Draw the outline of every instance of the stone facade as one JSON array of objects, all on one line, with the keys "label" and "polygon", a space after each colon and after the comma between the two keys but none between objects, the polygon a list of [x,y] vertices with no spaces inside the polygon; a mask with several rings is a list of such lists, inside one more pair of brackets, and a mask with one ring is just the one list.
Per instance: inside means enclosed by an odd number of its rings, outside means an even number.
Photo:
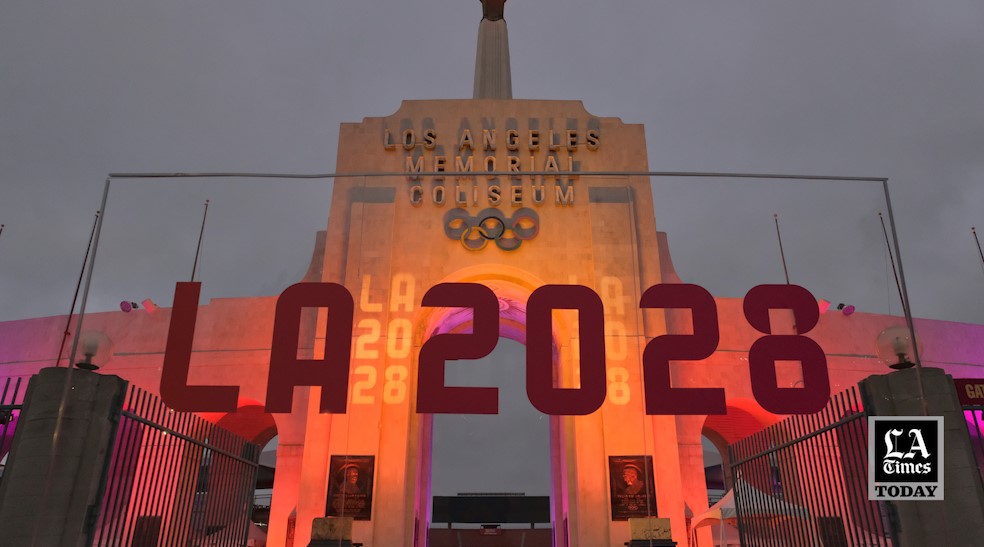
[{"label": "stone facade", "polygon": [[[660,282],[677,282],[665,234],[658,233],[648,177],[616,174],[648,171],[644,127],[589,114],[579,101],[477,100],[406,101],[395,114],[342,125],[336,170],[352,175],[336,179],[327,230],[306,280],[342,283],[355,298],[355,311],[348,413],[328,416],[318,412],[319,388],[297,390],[292,414],[263,413],[276,297],[216,299],[200,308],[189,384],[241,386],[239,406],[250,415],[209,415],[211,419],[262,443],[279,434],[269,545],[284,545],[290,514],[296,514],[295,546],[307,544],[313,519],[324,515],[331,455],[374,455],[376,468],[372,520],[353,522],[352,539],[370,546],[423,544],[428,525],[431,418],[415,411],[419,349],[436,334],[470,330],[470,316],[451,309],[420,306],[426,290],[441,282],[476,282],[491,287],[499,299],[500,335],[526,343],[526,304],[531,292],[546,284],[581,284],[601,296],[606,327],[607,399],[599,410],[588,415],[551,417],[551,471],[555,537],[578,546],[621,545],[630,535],[628,521],[611,521],[608,457],[619,455],[652,455],[659,516],[670,519],[674,540],[685,545],[687,517],[708,507],[700,435],[725,445],[782,418],[766,411],[754,400],[746,360],[751,344],[761,336],[744,318],[741,299],[717,298],[720,333],[718,349],[706,360],[672,366],[673,386],[725,388],[729,413],[721,416],[646,416],[643,405],[641,356],[645,344],[656,335],[689,332],[689,318],[681,312],[638,309],[642,291]],[[100,371],[120,376],[152,392],[158,392],[170,310],[163,307],[154,314],[95,313],[86,317],[86,329],[102,332],[112,342]],[[886,370],[874,353],[874,339],[887,327],[904,324],[903,318],[860,313],[827,313],[809,334],[827,354],[832,393]],[[922,360],[957,377],[984,377],[984,326],[916,320],[916,329],[926,349]],[[28,376],[51,364],[66,318],[52,317],[0,323],[2,376]],[[512,223],[522,209],[535,211],[536,230],[513,250],[504,250],[493,236],[481,250],[478,231],[458,236],[448,212],[458,207],[476,221],[491,207]],[[579,335],[573,311],[556,314],[552,339],[558,387],[579,387]],[[326,316],[323,310],[304,315],[300,353],[318,358],[324,350]],[[796,366],[779,371],[778,385],[793,388],[801,379]],[[776,317],[772,332],[792,332],[791,318]],[[512,231],[530,234],[531,226],[515,224]],[[437,178],[416,171],[458,173]]]}]

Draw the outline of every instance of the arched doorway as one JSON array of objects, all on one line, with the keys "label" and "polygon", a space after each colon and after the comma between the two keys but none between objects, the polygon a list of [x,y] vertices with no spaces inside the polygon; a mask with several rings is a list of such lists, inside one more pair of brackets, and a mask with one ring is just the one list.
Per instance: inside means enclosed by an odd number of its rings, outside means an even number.
[{"label": "arched doorway", "polygon": [[705,430],[701,436],[701,442],[704,465],[705,484],[707,492],[708,506],[712,506],[719,501],[732,486],[730,471],[726,474],[726,469],[728,461],[727,450],[727,442],[713,431]]},{"label": "arched doorway", "polygon": [[[218,426],[239,436],[262,448],[254,491],[254,496],[249,527],[249,539],[257,546],[266,545],[270,515],[270,510],[276,473],[276,455],[278,443],[278,430],[276,422],[272,414],[266,413],[264,407],[255,401],[241,398],[237,412],[223,415],[215,422]],[[203,485],[206,489],[212,485]]]},{"label": "arched doorway", "polygon": [[[270,508],[272,503],[273,487],[276,475],[276,465],[279,436],[275,436],[262,446],[259,461],[259,466],[253,502],[253,508],[251,520],[258,532],[262,532],[263,540],[268,535],[270,515]],[[261,547],[266,543],[260,543],[257,538],[256,545]]]},{"label": "arched doorway", "polygon": [[[531,293],[543,283],[522,271],[506,266],[489,267],[485,266],[465,270],[447,278],[442,282],[468,282],[485,284],[496,294],[499,302],[499,336],[514,341],[503,345],[513,355],[514,367],[513,374],[519,373],[518,381],[514,380],[507,392],[514,396],[525,397],[525,352],[520,344],[526,344],[526,303]],[[550,501],[550,519],[553,532],[548,544],[556,546],[565,545],[567,478],[563,439],[565,435],[559,418],[538,414],[538,421],[546,422],[546,427],[535,429],[545,436],[546,452],[549,456],[547,490]],[[415,536],[418,545],[428,545],[428,530],[431,524],[435,438],[435,422],[439,423],[445,419],[467,421],[468,417],[455,417],[418,414],[414,423],[419,444],[419,454],[415,492],[416,514]],[[436,334],[471,332],[471,311],[458,308],[445,309],[424,309],[415,323],[424,327],[414,330],[422,335],[415,342],[417,349]],[[572,327],[567,315],[554,317],[552,344],[555,368],[573,358],[569,347],[558,341],[567,339]],[[514,405],[504,399],[500,391],[500,413],[517,411],[522,416],[524,406],[535,413],[527,398],[524,405]],[[446,363],[445,371],[463,366],[468,370],[474,370],[477,363],[470,361],[462,363]],[[468,384],[475,387],[487,387],[495,384]],[[452,385],[453,372],[448,375],[448,385]]]},{"label": "arched doorway", "polygon": [[[432,508],[444,502],[452,508],[466,504],[485,513],[467,517],[468,523],[452,522],[454,511],[444,511],[444,515],[432,514],[429,546],[458,545],[459,537],[466,545],[473,536],[496,533],[503,544],[521,544],[531,547],[551,544],[550,523],[536,523],[538,510],[549,505],[551,490],[551,455],[549,418],[531,405],[525,391],[525,346],[507,338],[500,338],[495,350],[485,358],[474,361],[452,361],[447,364],[447,384],[459,386],[495,386],[499,388],[500,412],[496,415],[435,415],[433,422],[433,447],[431,483]],[[511,507],[514,512],[508,519],[495,519],[493,514],[501,507]],[[521,518],[518,513],[525,513],[530,522],[511,522]],[[489,522],[472,522],[487,518]]]},{"label": "arched doorway", "polygon": [[[761,408],[756,401],[735,398],[729,400],[726,414],[707,416],[701,430],[701,439],[705,484],[709,507],[725,502],[729,499],[725,496],[731,491],[738,480],[730,466],[727,446],[754,433],[775,422],[778,418]],[[695,537],[699,545],[730,545],[738,543],[738,530],[732,523],[714,522],[708,526],[704,521],[704,526],[696,529]],[[781,487],[781,483],[770,480],[764,480],[769,488]],[[774,477],[778,480],[778,474]]]}]

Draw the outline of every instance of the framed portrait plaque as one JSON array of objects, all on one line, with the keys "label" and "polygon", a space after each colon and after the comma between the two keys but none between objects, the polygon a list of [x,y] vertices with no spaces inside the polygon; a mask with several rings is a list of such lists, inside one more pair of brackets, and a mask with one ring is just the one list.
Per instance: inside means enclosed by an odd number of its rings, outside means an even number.
[{"label": "framed portrait plaque", "polygon": [[630,518],[657,516],[652,456],[609,456],[612,521],[624,521]]},{"label": "framed portrait plaque", "polygon": [[374,470],[374,456],[362,456],[332,455],[330,460],[329,475],[329,485],[326,512],[326,516],[352,517],[356,520],[369,520],[371,516]]}]

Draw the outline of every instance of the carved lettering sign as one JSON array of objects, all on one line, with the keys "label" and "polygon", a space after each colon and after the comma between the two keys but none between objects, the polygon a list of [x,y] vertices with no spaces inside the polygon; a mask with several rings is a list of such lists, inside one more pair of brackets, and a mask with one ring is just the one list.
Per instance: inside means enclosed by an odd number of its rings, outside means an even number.
[{"label": "carved lettering sign", "polygon": [[[576,152],[581,149],[593,152],[598,150],[602,142],[600,130],[594,129],[541,130],[483,129],[479,132],[466,128],[445,142],[435,129],[418,130],[410,128],[395,133],[389,129],[383,131],[383,149],[393,151],[401,150],[405,152],[404,169],[410,181],[419,181],[421,172],[456,173],[454,186],[439,184],[428,187],[414,182],[409,188],[409,202],[416,207],[427,201],[439,207],[452,202],[457,206],[484,205],[495,207],[507,203],[513,206],[542,205],[549,200],[559,206],[572,206],[575,201],[575,187],[573,181],[577,171]],[[531,187],[529,193],[521,186],[502,183],[495,172],[509,172],[508,180],[523,179],[528,173],[545,172],[548,176],[530,177]],[[444,176],[435,176],[434,180],[443,182]],[[486,179],[483,185],[478,183],[478,177]]]}]

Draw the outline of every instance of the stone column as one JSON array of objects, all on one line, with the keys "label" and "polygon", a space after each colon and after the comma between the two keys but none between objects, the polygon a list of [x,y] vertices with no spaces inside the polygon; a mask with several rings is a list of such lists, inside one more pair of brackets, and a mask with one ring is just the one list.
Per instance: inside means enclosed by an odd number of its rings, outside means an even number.
[{"label": "stone column", "polygon": [[326,507],[328,484],[328,467],[329,461],[328,444],[331,428],[331,415],[320,413],[320,388],[308,388],[311,395],[308,402],[308,416],[301,460],[300,479],[298,495],[294,546],[306,545],[310,540],[311,528],[313,520],[324,516]]},{"label": "stone column", "polygon": [[[943,447],[944,501],[895,501],[898,517],[898,538],[900,547],[931,545],[976,545],[984,535],[984,493],[962,409],[958,400],[952,378],[941,369],[923,367],[922,382],[928,408],[928,416],[944,416]],[[860,383],[869,414],[881,416],[922,416],[922,404],[918,392],[918,369],[911,368],[884,375],[871,376]]]},{"label": "stone column", "polygon": [[290,515],[296,512],[298,495],[300,490],[301,464],[303,452],[303,440],[296,444],[286,444],[282,437],[277,448],[277,458],[275,482],[271,503],[267,542],[268,547],[285,547]]},{"label": "stone column", "polygon": [[[66,546],[83,545],[87,517],[91,507],[95,504],[106,457],[113,444],[115,428],[114,414],[120,409],[127,383],[119,377],[73,369],[57,447],[52,442],[67,375],[68,368],[45,368],[30,381],[0,490],[0,537],[5,545]],[[43,492],[49,469],[53,470],[47,496]]]},{"label": "stone column", "polygon": [[[695,515],[703,513],[708,506],[708,496],[705,472],[705,466],[701,436],[701,427],[706,418],[705,416],[677,416],[676,420],[678,435],[677,453],[680,464],[681,480],[685,505],[685,520],[674,525],[672,531],[678,532],[677,528],[687,528],[687,521]],[[711,545],[712,537],[710,527],[703,527],[698,529],[698,545]],[[723,466],[727,465],[728,458],[725,451],[722,455]],[[686,509],[691,511],[687,514]]]}]

